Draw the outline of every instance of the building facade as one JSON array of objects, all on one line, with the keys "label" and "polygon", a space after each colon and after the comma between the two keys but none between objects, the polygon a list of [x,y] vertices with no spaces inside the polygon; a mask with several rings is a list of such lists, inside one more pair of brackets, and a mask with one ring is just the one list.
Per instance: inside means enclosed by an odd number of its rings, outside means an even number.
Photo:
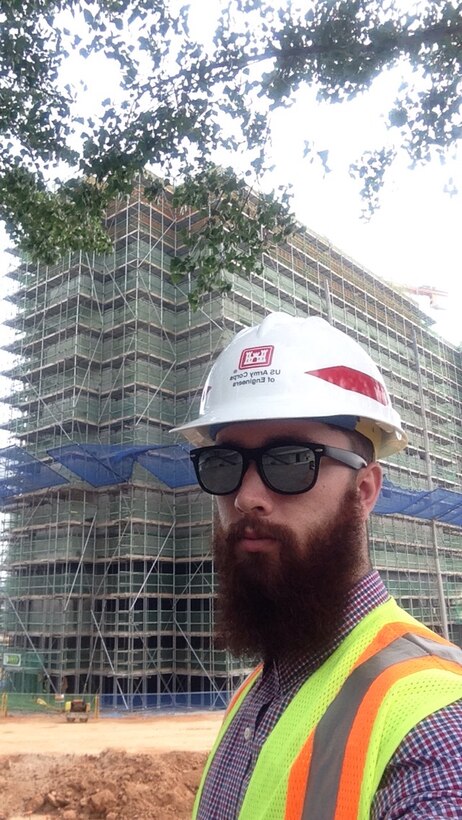
[{"label": "building facade", "polygon": [[[196,313],[189,310],[188,283],[174,287],[169,278],[170,259],[182,251],[181,232],[195,229],[195,215],[174,213],[167,198],[160,205],[144,201],[141,184],[128,199],[114,204],[107,214],[107,225],[114,242],[113,254],[97,259],[79,253],[53,266],[21,264],[14,273],[14,341],[7,347],[17,358],[6,374],[13,382],[6,400],[12,411],[7,426],[14,440],[31,455],[51,463],[49,450],[69,444],[140,445],[172,444],[171,428],[197,413],[201,389],[211,362],[237,331],[277,309],[301,316],[320,315],[350,333],[368,350],[381,369],[409,434],[409,448],[384,462],[385,475],[397,486],[415,490],[437,487],[459,491],[462,477],[462,370],[460,350],[432,334],[428,320],[410,299],[380,280],[314,234],[303,230],[263,257],[263,269],[249,278],[233,277],[230,295],[205,298]],[[104,703],[123,707],[223,704],[246,672],[246,661],[234,659],[213,645],[215,583],[210,546],[213,517],[212,501],[195,486],[170,489],[137,464],[130,480],[97,488],[61,470],[70,483],[18,495],[4,505],[0,584],[3,652],[18,663],[3,664],[3,685],[17,690],[101,694]],[[390,590],[410,612],[462,644],[462,528],[399,515],[373,515],[370,530],[372,557]]]}]

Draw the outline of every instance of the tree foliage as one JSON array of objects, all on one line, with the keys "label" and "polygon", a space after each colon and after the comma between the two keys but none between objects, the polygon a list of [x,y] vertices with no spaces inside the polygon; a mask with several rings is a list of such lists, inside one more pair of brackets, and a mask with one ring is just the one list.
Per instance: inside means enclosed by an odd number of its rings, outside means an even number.
[{"label": "tree foliage", "polygon": [[[360,158],[352,157],[352,170],[362,181],[363,192],[371,211],[376,207],[385,172],[398,152],[407,154],[412,165],[445,155],[462,137],[461,96],[462,4],[454,0],[426,0],[404,10],[398,0],[321,0],[309,3],[257,0],[222,0],[212,47],[193,41],[187,5],[171,10],[169,0],[13,0],[0,5],[0,214],[12,239],[34,258],[52,261],[70,249],[104,251],[109,247],[101,216],[110,199],[129,192],[136,177],[148,167],[160,168],[166,184],[173,183],[175,207],[197,207],[205,213],[202,233],[187,237],[188,254],[174,263],[174,277],[194,270],[197,286],[192,299],[215,287],[223,287],[223,270],[254,269],[266,243],[285,237],[292,227],[286,191],[256,199],[251,188],[268,169],[271,112],[292,104],[301,86],[315,86],[319,100],[340,104],[368,91],[381,73],[402,65],[394,103],[386,114],[393,141],[386,146],[374,146]],[[110,92],[99,111],[76,109],[79,82],[64,83],[62,69],[76,53],[83,60],[103,54],[120,80],[116,95]],[[243,174],[211,164],[224,154],[231,167],[236,156],[246,164]],[[159,185],[149,186],[148,194],[159,196]]]}]

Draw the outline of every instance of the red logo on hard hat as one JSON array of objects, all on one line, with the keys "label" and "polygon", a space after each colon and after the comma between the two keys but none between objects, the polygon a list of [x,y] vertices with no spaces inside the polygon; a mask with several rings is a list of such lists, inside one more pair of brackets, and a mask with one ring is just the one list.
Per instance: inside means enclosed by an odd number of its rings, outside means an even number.
[{"label": "red logo on hard hat", "polygon": [[239,369],[248,369],[257,367],[266,367],[270,365],[272,361],[274,346],[262,346],[258,347],[255,347],[244,349],[241,354],[239,362]]},{"label": "red logo on hard hat", "polygon": [[388,396],[382,384],[367,374],[345,366],[338,366],[336,367],[324,368],[319,370],[307,371],[306,375],[314,376],[347,390],[358,393],[373,399],[386,406],[389,404]]}]

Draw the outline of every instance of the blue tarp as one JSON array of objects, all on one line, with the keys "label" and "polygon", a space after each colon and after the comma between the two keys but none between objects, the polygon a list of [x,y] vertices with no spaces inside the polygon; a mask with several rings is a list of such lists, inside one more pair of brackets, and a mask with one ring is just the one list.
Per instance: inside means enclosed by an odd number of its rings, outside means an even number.
[{"label": "blue tarp", "polygon": [[95,487],[124,483],[131,479],[134,464],[137,462],[163,483],[172,488],[196,484],[196,479],[189,457],[189,445],[115,445],[72,444],[48,450],[49,455],[64,465],[72,472]]},{"label": "blue tarp", "polygon": [[[133,468],[136,462],[170,488],[176,488],[197,485],[189,456],[190,447],[186,444],[164,445],[114,445],[74,444],[48,450],[49,455],[83,480],[95,487],[99,487],[128,482],[132,476]],[[462,526],[462,493],[437,488],[430,491],[419,491],[398,487],[386,479],[373,513],[385,515],[398,514]],[[28,492],[69,482],[51,468],[29,455],[21,447],[10,447],[0,451],[0,501]]]},{"label": "blue tarp", "polygon": [[198,485],[189,455],[190,449],[189,445],[179,444],[178,445],[162,446],[155,449],[151,448],[138,456],[138,463],[168,486],[174,488],[193,485]]},{"label": "blue tarp", "polygon": [[381,493],[374,509],[375,514],[400,514],[419,518],[432,519],[455,525],[462,526],[462,494],[442,488],[437,488],[427,491],[415,491],[397,487],[385,478]]},{"label": "blue tarp", "polygon": [[49,455],[83,480],[95,487],[124,483],[130,480],[135,462],[139,454],[146,450],[146,446],[117,445],[78,444],[75,443],[47,450]]},{"label": "blue tarp", "polygon": [[21,447],[15,445],[0,450],[0,502],[15,496],[58,485],[69,483],[67,479],[63,477],[50,467],[29,454]]}]

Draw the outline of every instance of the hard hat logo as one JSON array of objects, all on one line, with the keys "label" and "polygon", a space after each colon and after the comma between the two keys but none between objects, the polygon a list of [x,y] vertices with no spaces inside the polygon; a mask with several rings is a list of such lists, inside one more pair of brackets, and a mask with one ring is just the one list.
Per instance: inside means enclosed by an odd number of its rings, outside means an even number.
[{"label": "hard hat logo", "polygon": [[247,348],[242,351],[239,361],[239,369],[247,369],[257,367],[266,367],[270,365],[272,361],[274,349],[274,346],[262,346],[258,347]]},{"label": "hard hat logo", "polygon": [[314,376],[344,389],[358,393],[373,399],[386,406],[390,404],[389,397],[383,385],[377,380],[367,374],[354,369],[342,366],[319,369],[318,370],[306,371],[306,375]]}]

